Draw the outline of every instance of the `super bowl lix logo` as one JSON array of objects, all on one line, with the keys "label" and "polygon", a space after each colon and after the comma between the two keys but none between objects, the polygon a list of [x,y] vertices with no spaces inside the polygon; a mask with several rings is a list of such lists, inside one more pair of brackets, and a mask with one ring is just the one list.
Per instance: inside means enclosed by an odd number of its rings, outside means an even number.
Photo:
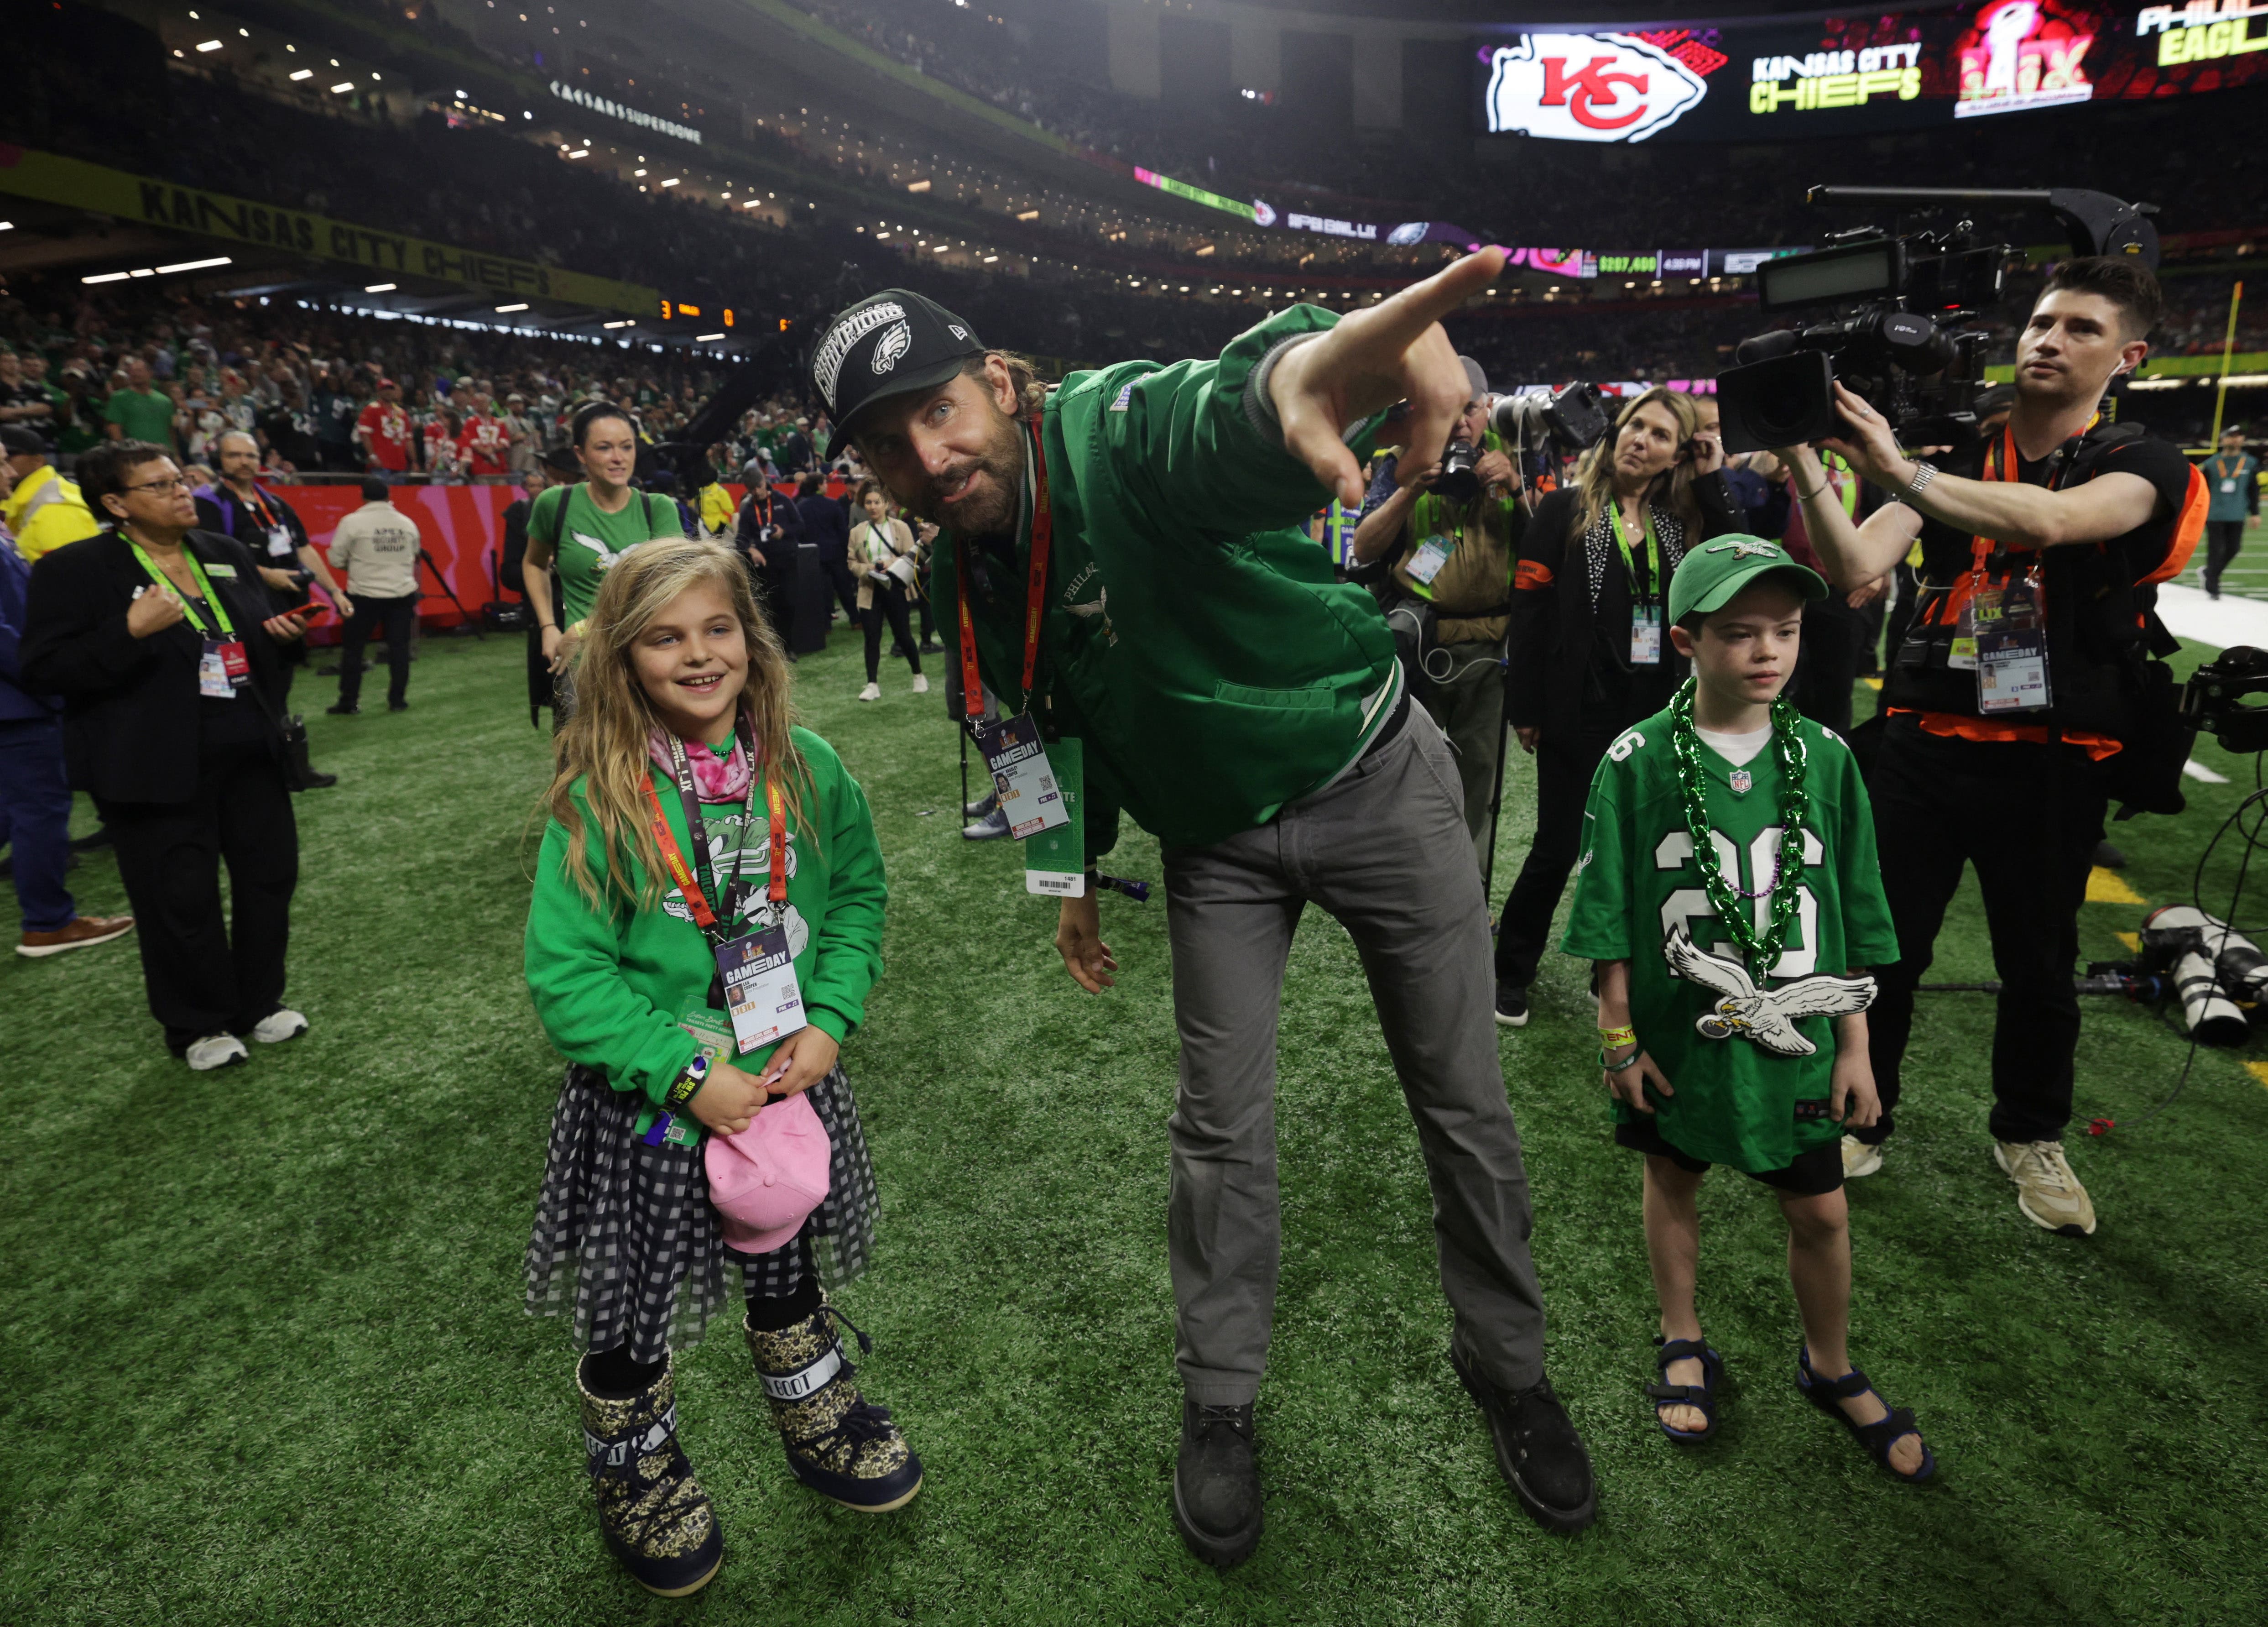
[{"label": "super bowl lix logo", "polygon": [[1525,134],[1545,138],[1598,142],[1637,142],[1668,127],[1705,97],[1707,82],[1682,59],[1644,40],[1624,33],[1531,33],[1494,53],[1487,98],[1487,126],[1491,132]]}]

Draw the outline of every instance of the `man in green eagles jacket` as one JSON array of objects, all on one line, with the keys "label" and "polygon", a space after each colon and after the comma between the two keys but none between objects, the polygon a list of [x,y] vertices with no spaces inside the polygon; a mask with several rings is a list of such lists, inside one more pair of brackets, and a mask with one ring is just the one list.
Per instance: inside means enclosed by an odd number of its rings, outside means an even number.
[{"label": "man in green eagles jacket", "polygon": [[[1542,1300],[1528,1249],[1529,1198],[1492,1023],[1486,908],[1476,865],[1443,862],[1468,850],[1457,770],[1440,733],[1403,694],[1389,629],[1366,591],[1338,582],[1302,522],[1332,496],[1359,507],[1370,419],[1397,399],[1410,402],[1407,469],[1430,466],[1467,396],[1466,376],[1438,321],[1489,285],[1503,263],[1491,249],[1344,320],[1306,305],[1279,313],[1234,340],[1217,361],[1130,362],[1074,375],[1045,395],[1014,359],[985,349],[968,322],[913,292],[886,290],[838,313],[814,353],[814,380],[838,429],[828,458],[850,440],[904,507],[939,525],[932,588],[941,628],[957,640],[964,575],[981,676],[1010,716],[1030,709],[1046,733],[1081,741],[1088,861],[1112,847],[1121,810],[1159,838],[1164,854],[1182,1070],[1173,1118],[1169,1245],[1185,1401],[1174,1501],[1178,1526],[1194,1552],[1225,1568],[1251,1553],[1262,1529],[1251,1409],[1263,1374],[1280,1247],[1273,1113],[1275,1023],[1293,928],[1306,902],[1320,903],[1355,937],[1418,1134],[1432,1191],[1440,1273],[1455,1318],[1450,1360],[1488,1416],[1500,1468],[1529,1512],[1549,1528],[1572,1532],[1594,1518],[1588,1456],[1543,1373]],[[1057,945],[1079,985],[1099,993],[1115,971],[1092,888],[1061,905]],[[1052,528],[1032,691],[1022,684],[1034,505],[1042,474]]]}]

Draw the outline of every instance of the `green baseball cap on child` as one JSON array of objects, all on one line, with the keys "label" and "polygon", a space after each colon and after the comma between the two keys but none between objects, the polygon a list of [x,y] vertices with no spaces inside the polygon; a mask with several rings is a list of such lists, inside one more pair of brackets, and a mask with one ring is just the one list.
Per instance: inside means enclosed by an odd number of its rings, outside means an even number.
[{"label": "green baseball cap on child", "polygon": [[1757,578],[1774,572],[1788,573],[1808,600],[1821,600],[1830,595],[1830,585],[1816,573],[1795,561],[1782,544],[1750,535],[1733,533],[1702,543],[1686,553],[1675,572],[1668,590],[1668,619],[1675,625],[1691,614],[1711,612],[1722,608]]}]

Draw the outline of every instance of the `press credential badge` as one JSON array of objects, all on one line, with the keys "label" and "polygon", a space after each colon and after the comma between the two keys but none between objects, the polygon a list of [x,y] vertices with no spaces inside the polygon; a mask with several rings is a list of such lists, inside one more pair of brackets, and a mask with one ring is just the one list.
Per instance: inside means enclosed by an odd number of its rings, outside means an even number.
[{"label": "press credential badge", "polygon": [[1427,537],[1411,555],[1405,567],[1409,576],[1420,585],[1430,585],[1448,560],[1456,545],[1455,538],[1436,535]]},{"label": "press credential badge", "polygon": [[978,730],[978,744],[987,767],[993,775],[1000,807],[1008,820],[1011,837],[1019,839],[1068,824],[1069,817],[1062,790],[1049,763],[1048,751],[1040,740],[1036,722],[1027,714]]},{"label": "press credential badge", "polygon": [[714,950],[739,1052],[745,1054],[780,1039],[807,1024],[784,926],[777,926],[719,944]]}]

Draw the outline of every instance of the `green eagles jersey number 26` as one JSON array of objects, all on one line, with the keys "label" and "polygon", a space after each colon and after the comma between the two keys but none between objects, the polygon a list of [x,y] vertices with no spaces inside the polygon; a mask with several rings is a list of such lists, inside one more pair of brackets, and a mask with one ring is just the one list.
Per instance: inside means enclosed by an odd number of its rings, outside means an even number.
[{"label": "green eagles jersey number 26", "polygon": [[[1639,1040],[1675,1091],[1655,1101],[1657,1130],[1688,1155],[1753,1172],[1778,1169],[1841,1133],[1824,1110],[1835,1052],[1832,1015],[1864,1008],[1866,995],[1844,980],[1853,972],[1896,959],[1896,943],[1879,874],[1869,804],[1856,763],[1841,738],[1806,720],[1798,723],[1808,799],[1797,912],[1785,948],[1764,976],[1752,976],[1711,903],[1697,865],[1671,743],[1672,721],[1666,710],[1623,734],[1597,769],[1587,809],[1576,895],[1563,949],[1589,960],[1630,960],[1631,1017]],[[1726,882],[1746,893],[1767,891],[1781,844],[1781,771],[1771,747],[1737,769],[1705,743],[1700,746],[1710,841]],[[1770,894],[1745,901],[1759,935],[1771,921]]]}]

